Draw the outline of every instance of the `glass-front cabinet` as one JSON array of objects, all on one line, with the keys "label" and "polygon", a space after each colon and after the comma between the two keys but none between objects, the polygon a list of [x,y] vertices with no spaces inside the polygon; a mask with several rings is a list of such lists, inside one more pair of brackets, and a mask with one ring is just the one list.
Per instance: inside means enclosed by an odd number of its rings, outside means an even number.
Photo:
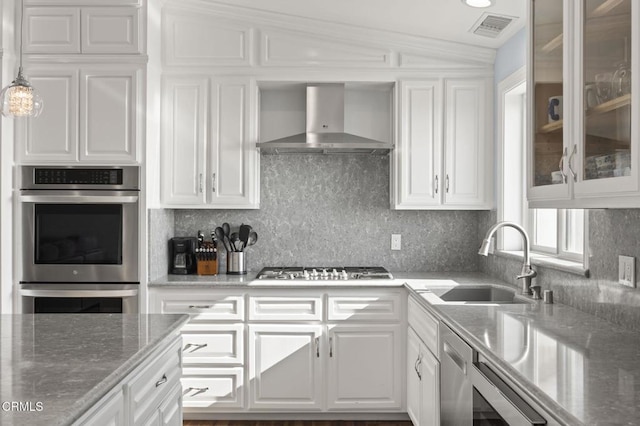
[{"label": "glass-front cabinet", "polygon": [[640,2],[633,0],[530,0],[530,27],[529,102],[528,199],[531,207],[640,207],[640,178],[638,173],[640,120],[631,118],[638,115],[640,100],[638,85],[638,35],[640,28]]}]

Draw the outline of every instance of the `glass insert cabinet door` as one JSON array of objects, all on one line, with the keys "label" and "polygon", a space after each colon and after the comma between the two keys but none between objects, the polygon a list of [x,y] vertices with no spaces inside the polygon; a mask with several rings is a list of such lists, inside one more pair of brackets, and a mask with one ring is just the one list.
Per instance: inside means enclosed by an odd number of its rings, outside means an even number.
[{"label": "glass insert cabinet door", "polygon": [[633,51],[631,44],[632,2],[638,0],[584,0],[583,31],[583,62],[584,84],[583,109],[584,110],[583,171],[582,177],[584,181],[630,175],[635,164],[631,164],[631,72],[631,55]]},{"label": "glass insert cabinet door", "polygon": [[566,161],[567,153],[563,139],[564,117],[563,86],[563,55],[564,45],[563,22],[564,18],[563,1],[555,0],[533,0],[531,7],[532,18],[533,80],[533,102],[534,108],[531,116],[533,133],[532,150],[532,186],[536,187],[566,183],[567,178],[563,172],[562,162]]}]

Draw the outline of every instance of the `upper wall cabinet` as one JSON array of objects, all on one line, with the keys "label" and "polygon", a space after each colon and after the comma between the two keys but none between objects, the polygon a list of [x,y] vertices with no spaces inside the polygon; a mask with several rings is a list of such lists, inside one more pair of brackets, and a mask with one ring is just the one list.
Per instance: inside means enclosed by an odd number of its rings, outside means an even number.
[{"label": "upper wall cabinet", "polygon": [[163,81],[162,94],[161,165],[162,171],[161,202],[168,206],[193,208],[212,207],[246,209],[259,207],[258,184],[258,155],[255,145],[252,124],[255,120],[255,84],[252,79],[241,77],[216,77],[166,76]]},{"label": "upper wall cabinet", "polygon": [[128,7],[124,6],[116,7],[110,5],[105,7],[62,7],[34,6],[26,7],[24,14],[25,35],[24,54],[141,54],[144,50],[142,41],[144,28],[142,20],[144,15],[139,7]]},{"label": "upper wall cabinet", "polygon": [[640,104],[639,55],[634,54],[640,44],[640,31],[634,25],[640,27],[640,4],[631,0],[587,0],[579,1],[532,0],[530,4],[531,52],[529,88],[528,196],[530,207],[596,208],[601,207],[640,207],[640,140],[640,122],[631,118]]},{"label": "upper wall cabinet", "polygon": [[395,209],[491,209],[493,180],[491,130],[492,116],[491,111],[490,80],[483,78],[471,79],[458,79],[408,80],[399,82],[399,109],[398,113],[399,131],[398,142],[393,154],[394,179],[392,203]]},{"label": "upper wall cabinet", "polygon": [[47,64],[27,66],[26,71],[32,84],[37,87],[46,103],[40,116],[17,122],[16,161],[21,164],[47,164],[80,162],[93,163],[124,164],[137,162],[137,144],[143,130],[143,110],[144,100],[142,94],[143,69],[141,65],[125,64],[77,65]]}]

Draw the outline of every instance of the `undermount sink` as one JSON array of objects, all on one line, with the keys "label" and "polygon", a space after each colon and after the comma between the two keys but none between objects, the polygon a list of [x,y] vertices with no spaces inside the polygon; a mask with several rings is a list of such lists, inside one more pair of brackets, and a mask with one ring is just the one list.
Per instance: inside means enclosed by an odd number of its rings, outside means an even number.
[{"label": "undermount sink", "polygon": [[439,296],[443,301],[451,302],[484,303],[490,302],[502,304],[515,303],[529,303],[529,301],[523,297],[517,295],[515,291],[507,289],[489,286],[458,286],[446,292]]}]

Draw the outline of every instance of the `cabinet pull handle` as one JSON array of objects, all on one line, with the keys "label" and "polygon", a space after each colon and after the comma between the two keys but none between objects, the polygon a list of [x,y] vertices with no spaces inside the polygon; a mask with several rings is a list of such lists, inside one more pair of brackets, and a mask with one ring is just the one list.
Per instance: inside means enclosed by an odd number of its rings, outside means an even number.
[{"label": "cabinet pull handle", "polygon": [[183,395],[185,395],[193,391],[195,391],[196,392],[191,395],[188,395],[192,397],[205,392],[209,390],[209,387],[197,388],[193,387],[189,387],[184,390]]},{"label": "cabinet pull handle", "polygon": [[216,191],[216,173],[213,173],[212,176],[212,192],[215,193]]},{"label": "cabinet pull handle", "polygon": [[449,176],[450,175],[446,174],[446,183],[445,185],[446,193],[449,193]]},{"label": "cabinet pull handle", "polygon": [[158,387],[163,384],[167,382],[168,380],[166,374],[163,374],[162,378],[158,381],[156,382],[155,386]]},{"label": "cabinet pull handle", "polygon": [[438,194],[438,190],[439,184],[438,175],[436,175],[435,178],[435,194]]},{"label": "cabinet pull handle", "polygon": [[422,379],[421,374],[419,370],[419,366],[421,365],[421,356],[419,355],[414,365],[414,369],[419,379],[420,380]]},{"label": "cabinet pull handle", "polygon": [[333,339],[331,336],[329,339],[329,356],[332,357],[333,357]]},{"label": "cabinet pull handle", "polygon": [[577,153],[577,146],[578,145],[574,144],[572,152],[568,160],[568,165],[569,171],[573,178],[574,182],[577,182],[577,175],[574,171],[572,167],[572,163],[574,155]]},{"label": "cabinet pull handle", "polygon": [[211,309],[212,307],[212,305],[189,305],[189,309]]},{"label": "cabinet pull handle", "polygon": [[208,346],[208,344],[196,344],[188,343],[188,345],[187,343],[183,349],[183,352],[190,348],[194,348],[190,353],[194,352],[198,350]]},{"label": "cabinet pull handle", "polygon": [[199,192],[202,193],[203,193],[203,175],[201,172],[199,175]]},{"label": "cabinet pull handle", "polygon": [[559,162],[559,171],[561,172],[563,183],[567,183],[567,176],[564,172],[564,161],[568,153],[568,148],[566,147],[565,146],[563,154]]},{"label": "cabinet pull handle", "polygon": [[318,359],[320,356],[319,338],[320,337],[316,337],[315,339],[316,355]]}]

